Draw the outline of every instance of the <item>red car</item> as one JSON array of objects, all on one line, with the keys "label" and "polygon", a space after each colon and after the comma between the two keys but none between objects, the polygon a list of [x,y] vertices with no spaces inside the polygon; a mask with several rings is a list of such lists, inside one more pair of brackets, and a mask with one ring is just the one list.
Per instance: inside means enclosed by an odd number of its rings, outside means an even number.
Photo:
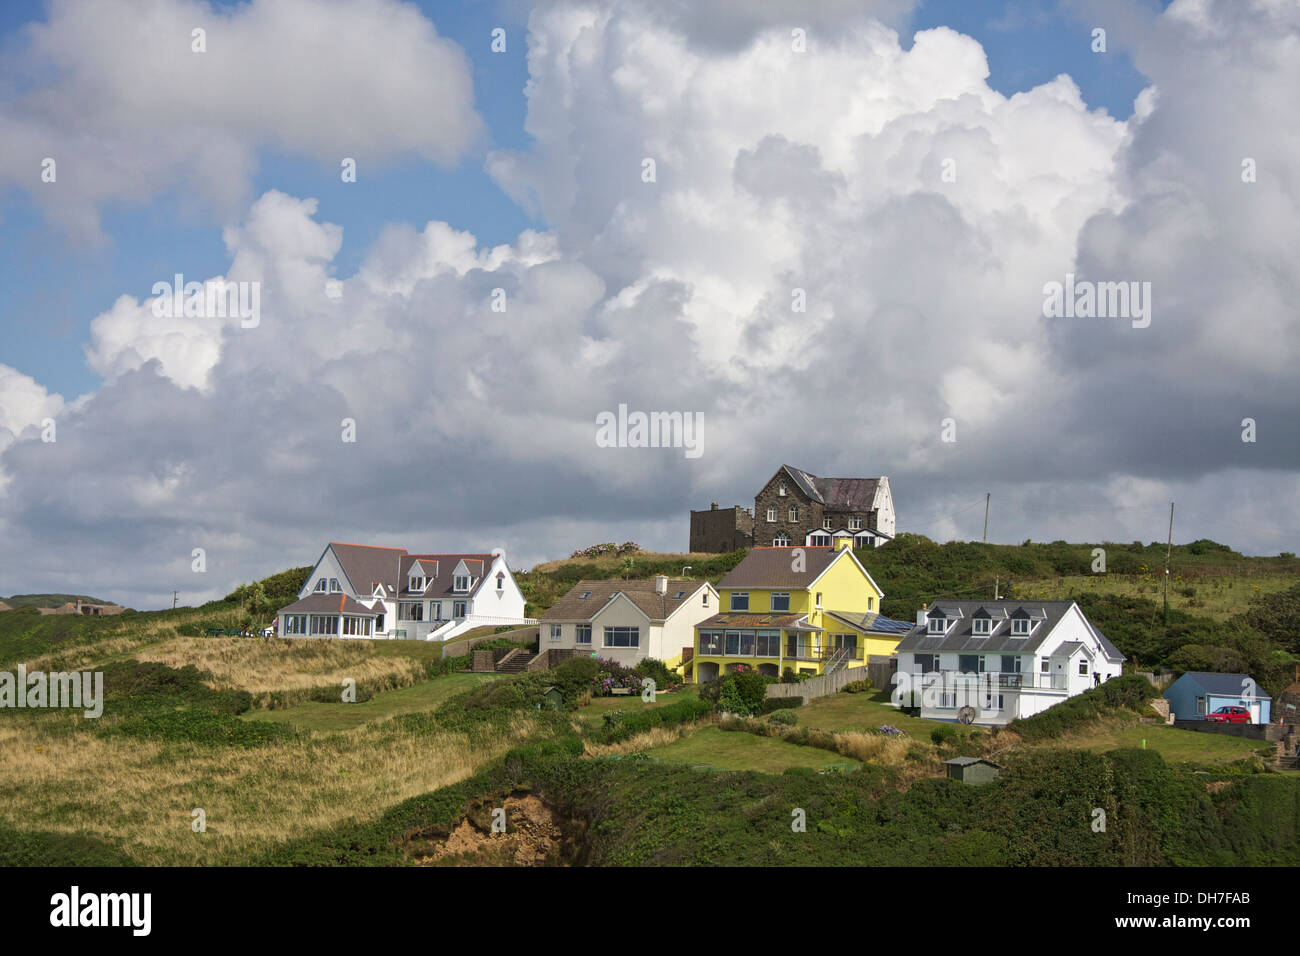
[{"label": "red car", "polygon": [[1226,705],[1218,708],[1213,712],[1206,715],[1204,720],[1212,722],[1241,723],[1252,723],[1251,713],[1247,708],[1237,705]]}]

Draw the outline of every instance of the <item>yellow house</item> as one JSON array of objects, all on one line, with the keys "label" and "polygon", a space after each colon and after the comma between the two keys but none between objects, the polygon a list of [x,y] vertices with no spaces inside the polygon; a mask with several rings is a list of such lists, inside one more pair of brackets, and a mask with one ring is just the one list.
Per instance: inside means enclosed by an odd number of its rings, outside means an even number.
[{"label": "yellow house", "polygon": [[720,612],[696,624],[693,654],[693,679],[700,684],[744,664],[776,677],[785,671],[820,674],[864,663],[872,655],[890,656],[912,625],[879,616],[882,591],[846,545],[837,548],[789,547],[756,547],[718,583]]}]

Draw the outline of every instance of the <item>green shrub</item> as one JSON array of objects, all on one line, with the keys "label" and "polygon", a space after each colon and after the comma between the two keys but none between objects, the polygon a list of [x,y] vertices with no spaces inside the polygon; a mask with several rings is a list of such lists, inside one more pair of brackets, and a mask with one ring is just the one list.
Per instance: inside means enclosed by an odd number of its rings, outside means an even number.
[{"label": "green shrub", "polygon": [[765,697],[759,712],[762,715],[770,714],[778,710],[798,708],[803,705],[805,701],[802,697]]},{"label": "green shrub", "polygon": [[961,735],[954,726],[944,724],[934,728],[931,732],[930,737],[934,745],[942,747],[958,739]]},{"label": "green shrub", "polygon": [[1026,740],[1039,740],[1057,736],[1101,716],[1124,710],[1139,714],[1145,709],[1148,700],[1156,695],[1155,689],[1146,678],[1140,675],[1122,675],[1057,704],[1033,716],[1013,721],[1007,726]]},{"label": "green shrub", "polygon": [[670,670],[663,661],[647,657],[639,662],[633,669],[634,673],[643,678],[654,679],[657,690],[682,684],[682,678]]},{"label": "green shrub", "polygon": [[798,722],[797,715],[793,709],[780,709],[774,711],[768,715],[768,719],[775,723],[790,726],[795,726]]},{"label": "green shrub", "polygon": [[853,694],[869,692],[872,688],[871,681],[863,679],[850,682],[840,688],[840,692]]}]

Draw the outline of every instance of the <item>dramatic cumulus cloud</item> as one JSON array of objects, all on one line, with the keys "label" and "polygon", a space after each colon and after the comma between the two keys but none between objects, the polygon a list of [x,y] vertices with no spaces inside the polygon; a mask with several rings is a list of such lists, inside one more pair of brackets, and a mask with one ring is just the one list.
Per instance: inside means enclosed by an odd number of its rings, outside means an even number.
[{"label": "dramatic cumulus cloud", "polygon": [[[745,501],[782,460],[825,474],[891,474],[902,527],[940,537],[979,534],[984,490],[994,492],[993,539],[1158,538],[1172,497],[1188,530],[1259,550],[1292,549],[1297,529],[1295,339],[1297,146],[1281,117],[1299,65],[1296,15],[1282,3],[1179,2],[1155,18],[1125,21],[1135,63],[1152,80],[1128,122],[1089,107],[1068,75],[1007,98],[990,88],[980,44],[947,28],[921,32],[906,51],[888,24],[850,18],[835,32],[810,22],[807,50],[792,49],[789,25],[762,6],[725,41],[686,4],[544,3],[529,18],[528,151],[490,153],[486,165],[500,187],[549,225],[486,248],[463,222],[389,226],[350,276],[338,273],[341,231],[318,216],[314,199],[273,191],[255,199],[225,231],[229,280],[261,283],[261,322],[154,317],[150,302],[125,296],[93,321],[86,356],[106,384],[68,408],[28,378],[0,375],[5,488],[0,519],[32,579],[53,581],[73,554],[97,570],[96,593],[148,603],[180,586],[193,598],[221,593],[234,582],[312,557],[329,537],[428,547],[506,547],[522,565],[611,537],[674,550],[686,546],[686,508]],[[1152,283],[1152,325],[1137,330],[1125,319],[1044,319],[1043,286],[1066,276]],[[704,454],[596,447],[594,417],[619,406],[705,414]],[[29,427],[50,408],[59,415],[59,441],[43,444]],[[210,556],[202,584],[188,570],[193,547]],[[111,110],[134,116],[130,96],[110,85]],[[254,142],[262,119],[247,117],[235,138]],[[1259,442],[1239,441],[1244,417],[1258,419]],[[1244,157],[1257,161],[1258,182],[1241,182]],[[438,88],[404,76],[410,97]],[[957,442],[941,441],[943,420],[954,421]],[[430,26],[404,32],[436,43]]]},{"label": "dramatic cumulus cloud", "polygon": [[[259,147],[274,147],[337,166],[344,156],[367,162],[414,155],[445,164],[459,160],[480,136],[467,57],[412,6],[393,0],[341,4],[324,0],[264,0],[223,9],[199,0],[52,0],[48,21],[27,26],[25,42],[3,65],[13,80],[0,94],[0,182],[25,188],[53,217],[78,234],[97,234],[99,208],[110,200],[144,201],[168,186],[183,186],[208,202],[224,218],[232,218],[246,201]],[[56,183],[42,182],[42,164],[47,157],[55,160]],[[205,52],[194,52],[193,31],[204,30]]]}]

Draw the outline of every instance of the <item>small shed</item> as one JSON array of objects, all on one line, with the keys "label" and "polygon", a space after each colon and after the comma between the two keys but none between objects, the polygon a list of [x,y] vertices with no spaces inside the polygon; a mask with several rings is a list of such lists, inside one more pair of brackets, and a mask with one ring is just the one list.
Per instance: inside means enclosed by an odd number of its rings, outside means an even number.
[{"label": "small shed", "polygon": [[543,690],[541,703],[539,705],[538,709],[547,708],[553,710],[562,710],[564,706],[563,696],[560,690],[555,686],[548,686]]},{"label": "small shed", "polygon": [[1176,718],[1182,720],[1200,720],[1223,705],[1238,705],[1247,707],[1251,713],[1251,723],[1268,724],[1271,718],[1271,699],[1249,675],[1206,672],[1186,672],[1163,692]]},{"label": "small shed", "polygon": [[964,756],[944,761],[948,779],[957,780],[972,785],[982,785],[993,781],[999,776],[1002,768],[998,765],[984,758]]}]

